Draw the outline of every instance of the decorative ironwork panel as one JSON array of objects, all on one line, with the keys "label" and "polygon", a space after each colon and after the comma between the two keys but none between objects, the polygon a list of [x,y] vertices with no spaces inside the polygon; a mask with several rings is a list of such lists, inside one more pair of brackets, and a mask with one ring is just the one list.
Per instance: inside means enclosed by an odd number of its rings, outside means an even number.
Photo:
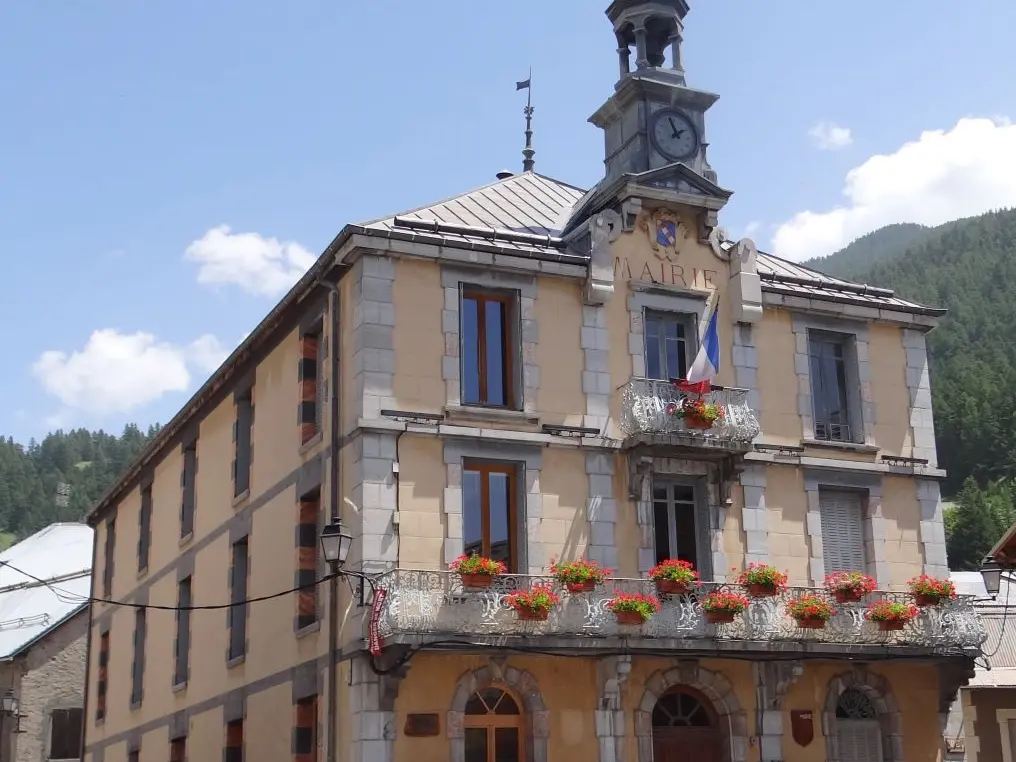
[{"label": "decorative ironwork panel", "polygon": [[[987,635],[971,599],[963,596],[936,606],[921,608],[919,616],[899,631],[884,632],[864,617],[867,603],[835,604],[836,613],[823,629],[802,629],[786,612],[787,601],[808,594],[825,594],[818,588],[790,588],[775,597],[754,599],[748,609],[729,624],[707,624],[699,601],[714,590],[741,591],[730,584],[705,583],[693,594],[663,597],[661,610],[642,626],[619,625],[607,605],[616,592],[657,594],[653,582],[645,579],[610,579],[590,593],[570,594],[552,577],[505,575],[496,578],[488,590],[464,590],[458,575],[452,572],[397,570],[383,575],[377,583],[389,592],[380,613],[379,632],[384,637],[398,634],[459,636],[466,635],[548,635],[639,638],[690,638],[859,645],[863,644],[933,648],[970,648],[982,645]],[[521,621],[505,600],[508,594],[540,584],[557,590],[562,602],[553,608],[545,622]],[[910,595],[899,592],[876,592],[867,597],[870,603],[880,599],[910,603]]]},{"label": "decorative ironwork panel", "polygon": [[709,429],[689,428],[682,416],[673,414],[674,410],[679,410],[684,400],[689,397],[696,398],[701,395],[691,395],[680,391],[669,381],[635,378],[621,388],[622,400],[620,427],[625,436],[635,436],[641,434],[677,434],[701,437],[712,440],[727,440],[740,443],[751,443],[762,431],[756,416],[748,404],[748,391],[741,389],[725,389],[709,392],[700,396],[706,403],[720,405],[724,415]]}]

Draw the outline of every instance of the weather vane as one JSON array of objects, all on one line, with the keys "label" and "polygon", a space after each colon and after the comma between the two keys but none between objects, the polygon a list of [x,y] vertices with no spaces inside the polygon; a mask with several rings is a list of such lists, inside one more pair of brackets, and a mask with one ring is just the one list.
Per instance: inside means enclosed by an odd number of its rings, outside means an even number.
[{"label": "weather vane", "polygon": [[532,128],[532,119],[535,109],[532,104],[532,72],[530,68],[529,77],[525,80],[516,82],[516,91],[527,90],[527,104],[523,112],[526,118],[526,129],[525,133],[526,139],[525,147],[523,151],[524,160],[523,165],[524,172],[530,172],[534,171],[535,163],[534,159],[535,153],[532,144],[533,131]]}]

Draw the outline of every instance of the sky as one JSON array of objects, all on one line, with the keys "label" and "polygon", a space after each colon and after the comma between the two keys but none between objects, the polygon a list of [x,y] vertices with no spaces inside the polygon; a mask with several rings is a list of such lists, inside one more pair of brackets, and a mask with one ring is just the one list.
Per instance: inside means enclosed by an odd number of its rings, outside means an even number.
[{"label": "sky", "polygon": [[[343,225],[409,209],[489,183],[500,169],[521,169],[524,95],[514,87],[532,68],[537,172],[587,188],[602,176],[603,135],[586,120],[611,94],[617,75],[616,44],[601,0],[515,0],[511,3],[299,0],[167,0],[147,2],[0,2],[0,434],[24,442],[58,428],[89,427],[119,432],[126,423],[165,423],[317,257]],[[984,0],[962,6],[942,0],[856,0],[852,3],[809,3],[802,0],[691,0],[683,50],[689,85],[721,94],[706,120],[710,162],[733,197],[719,219],[731,237],[751,236],[762,249],[796,261],[830,253],[865,233],[892,222],[936,223],[1016,204],[1016,109],[1012,94],[1016,73],[1009,30],[1016,26],[1016,2]]]}]

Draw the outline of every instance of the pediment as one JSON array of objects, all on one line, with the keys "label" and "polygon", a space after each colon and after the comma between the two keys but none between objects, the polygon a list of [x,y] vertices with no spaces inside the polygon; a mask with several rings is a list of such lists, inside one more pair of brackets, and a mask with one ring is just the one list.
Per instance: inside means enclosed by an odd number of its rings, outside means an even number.
[{"label": "pediment", "polygon": [[683,194],[703,196],[725,202],[731,197],[732,191],[727,190],[699,174],[681,162],[676,162],[652,170],[628,175],[629,181],[640,186],[667,190]]}]

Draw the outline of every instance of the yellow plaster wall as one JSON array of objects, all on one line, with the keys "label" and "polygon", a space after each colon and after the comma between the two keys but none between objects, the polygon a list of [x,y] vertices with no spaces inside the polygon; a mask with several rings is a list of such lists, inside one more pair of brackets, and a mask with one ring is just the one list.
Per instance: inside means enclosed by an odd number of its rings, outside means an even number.
[{"label": "yellow plaster wall", "polygon": [[795,338],[791,316],[788,311],[768,309],[763,310],[763,319],[755,328],[758,360],[757,381],[761,399],[759,415],[763,433],[762,440],[770,443],[799,445],[803,434],[803,427],[798,406],[799,381],[795,371]]},{"label": "yellow plaster wall", "polygon": [[399,409],[417,412],[441,413],[446,405],[447,397],[445,382],[442,377],[442,359],[445,351],[442,327],[442,313],[444,306],[444,291],[441,284],[439,264],[431,261],[407,259],[395,260],[395,277],[392,296],[396,314],[396,324],[392,334],[396,361],[393,383],[393,392]]},{"label": "yellow plaster wall", "polygon": [[876,421],[873,434],[876,444],[885,452],[909,457],[912,453],[912,431],[910,425],[910,396],[906,380],[907,363],[901,328],[893,325],[870,323],[869,328],[870,387],[876,410]]},{"label": "yellow plaster wall", "polygon": [[540,375],[540,386],[537,399],[541,422],[554,424],[580,426],[585,412],[585,398],[582,387],[582,373],[584,366],[584,357],[580,342],[580,331],[582,324],[583,306],[580,282],[551,277],[540,277],[534,309],[539,331],[539,338],[535,359]]},{"label": "yellow plaster wall", "polygon": [[549,567],[551,560],[573,560],[584,556],[589,539],[589,524],[586,512],[586,504],[588,497],[588,481],[585,471],[585,453],[569,450],[548,448],[543,451],[540,481],[543,515],[541,526],[541,536],[544,546],[544,556]]},{"label": "yellow plaster wall", "polygon": [[640,545],[640,529],[637,524],[636,505],[629,497],[629,473],[626,458],[617,454],[614,458],[614,495],[618,511],[618,520],[615,526],[615,544],[617,549],[618,567],[615,572],[618,577],[636,578],[640,576],[638,570],[638,549]]},{"label": "yellow plaster wall", "polygon": [[808,503],[801,472],[798,468],[770,467],[766,470],[766,503],[769,524],[768,545],[770,554],[776,565],[789,576],[789,584],[793,586],[809,586],[809,539],[806,521]]},{"label": "yellow plaster wall", "polygon": [[443,493],[447,480],[442,441],[436,438],[409,435],[403,437],[400,443],[399,506],[400,566],[410,569],[437,570],[443,568],[443,545],[447,530],[448,517],[443,510]]},{"label": "yellow plaster wall", "polygon": [[886,538],[885,553],[891,572],[891,585],[895,588],[904,588],[908,580],[922,572],[923,556],[919,540],[920,518],[920,507],[917,497],[915,480],[909,477],[885,475],[883,479],[882,513],[883,511]]}]

